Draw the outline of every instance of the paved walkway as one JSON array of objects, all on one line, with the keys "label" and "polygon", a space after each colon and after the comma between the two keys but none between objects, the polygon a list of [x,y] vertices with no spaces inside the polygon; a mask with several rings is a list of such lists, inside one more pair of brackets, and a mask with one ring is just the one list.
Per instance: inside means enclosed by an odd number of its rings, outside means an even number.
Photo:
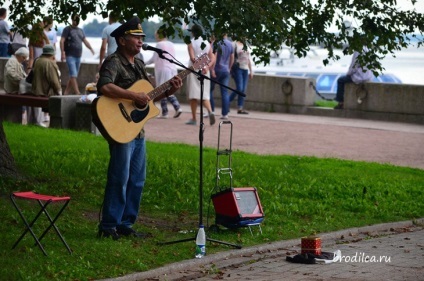
[{"label": "paved walkway", "polygon": [[164,267],[145,272],[137,273],[109,280],[121,281],[150,280],[170,281],[175,280],[196,280],[200,281],[211,280],[253,280],[257,281],[278,280],[304,281],[327,280],[357,281],[362,280],[400,281],[409,280],[424,280],[424,219],[418,220],[420,227],[409,221],[377,225],[360,228],[354,228],[326,234],[320,234],[323,251],[328,252],[341,251],[342,260],[328,264],[299,264],[287,262],[285,257],[295,255],[300,252],[300,239],[289,240],[219,253],[200,259],[193,259],[168,265]]},{"label": "paved walkway", "polygon": [[[424,169],[424,125],[413,124],[329,117],[312,116],[257,112],[252,112],[248,115],[237,115],[234,111],[230,113],[230,119],[233,124],[233,149],[262,154],[280,154],[324,157],[383,163]],[[183,105],[183,114],[177,119],[153,119],[147,122],[145,126],[148,140],[163,142],[178,142],[199,145],[199,126],[184,125],[191,115],[187,105]],[[217,115],[217,124],[210,127],[208,118],[204,118],[205,128],[203,146],[217,148],[219,122],[220,120]],[[222,127],[221,144],[226,143],[225,127]],[[221,112],[218,107],[215,112]],[[172,108],[169,115],[173,114]]]},{"label": "paved walkway", "polygon": [[[289,263],[285,260],[287,255],[294,255],[300,252],[300,239],[282,241],[238,250],[230,250],[200,259],[192,259],[146,272],[136,273],[112,280],[298,280],[424,280],[424,219],[419,219],[417,225],[410,221],[384,224],[345,230],[320,235],[323,245],[323,251],[330,252],[341,250],[343,258],[341,262],[309,265]],[[424,126],[411,124],[352,119],[255,112],[248,115],[230,115],[233,126],[233,149],[262,154],[282,154],[327,157],[384,163],[424,169]],[[146,125],[147,138],[154,141],[199,144],[199,126],[191,126],[183,124],[190,118],[188,106],[183,106],[184,112],[179,119],[152,119]],[[216,126],[208,126],[209,119],[205,119],[204,146],[216,148],[217,143],[219,115]],[[222,138],[226,139],[224,133],[226,127],[222,127]],[[367,262],[366,256],[373,260],[379,262]]]}]

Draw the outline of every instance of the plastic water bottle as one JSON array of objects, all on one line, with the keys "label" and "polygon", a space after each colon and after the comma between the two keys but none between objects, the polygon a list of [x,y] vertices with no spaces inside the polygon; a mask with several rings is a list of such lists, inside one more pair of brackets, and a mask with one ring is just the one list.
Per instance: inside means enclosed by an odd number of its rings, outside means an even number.
[{"label": "plastic water bottle", "polygon": [[206,252],[206,237],[204,227],[203,225],[200,225],[196,238],[196,243],[195,258],[201,258],[205,256]]}]

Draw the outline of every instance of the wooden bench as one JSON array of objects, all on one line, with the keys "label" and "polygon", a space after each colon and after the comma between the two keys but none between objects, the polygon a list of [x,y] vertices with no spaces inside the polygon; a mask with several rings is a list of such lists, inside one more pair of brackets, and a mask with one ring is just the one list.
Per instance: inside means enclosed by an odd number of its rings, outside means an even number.
[{"label": "wooden bench", "polygon": [[0,120],[3,120],[18,123],[22,123],[22,107],[25,106],[35,107],[48,108],[49,106],[49,97],[45,96],[38,96],[26,94],[20,95],[16,94],[12,94],[0,93]]},{"label": "wooden bench", "polygon": [[[53,128],[68,129],[75,129],[76,127],[76,105],[81,96],[77,95],[57,96],[53,96],[49,97],[45,96],[23,95],[6,94],[0,88],[0,121],[3,120],[16,123],[22,123],[22,107],[24,106],[48,108],[50,116],[50,122],[49,127]],[[92,131],[91,126],[84,126],[78,129]],[[91,122],[91,117],[86,115],[86,114],[77,119],[86,118]]]},{"label": "wooden bench", "polygon": [[26,94],[19,95],[17,94],[0,94],[0,104],[3,105],[25,106],[37,107],[48,108],[49,104],[49,97],[45,96],[38,96]]}]

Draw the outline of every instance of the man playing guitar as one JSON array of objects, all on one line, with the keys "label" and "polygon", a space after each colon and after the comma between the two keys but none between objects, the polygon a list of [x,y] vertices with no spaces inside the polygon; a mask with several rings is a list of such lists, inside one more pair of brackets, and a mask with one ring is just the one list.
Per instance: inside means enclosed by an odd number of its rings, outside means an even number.
[{"label": "man playing guitar", "polygon": [[[149,235],[135,231],[132,227],[138,215],[139,207],[146,176],[146,150],[143,126],[135,136],[120,142],[108,137],[110,156],[101,220],[99,227],[99,237],[110,237],[116,240],[123,236],[132,236],[144,238]],[[111,33],[118,45],[117,51],[106,58],[103,63],[99,72],[100,76],[97,85],[99,99],[117,101],[117,107],[123,112],[117,117],[128,121],[128,123],[135,124],[136,115],[129,114],[122,104],[126,101],[141,109],[148,107],[152,98],[144,92],[130,87],[137,81],[148,81],[147,75],[143,61],[135,57],[140,52],[145,35],[142,29],[140,19],[135,16],[120,26]],[[171,95],[182,87],[182,80],[178,75],[169,80],[165,91],[153,99],[159,100],[165,96]],[[92,107],[97,107],[95,102]]]}]

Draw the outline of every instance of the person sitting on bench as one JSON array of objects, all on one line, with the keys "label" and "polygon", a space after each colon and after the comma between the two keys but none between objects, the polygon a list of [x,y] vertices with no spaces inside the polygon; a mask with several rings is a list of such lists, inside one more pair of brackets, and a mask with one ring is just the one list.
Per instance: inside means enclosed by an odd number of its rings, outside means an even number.
[{"label": "person sitting on bench", "polygon": [[25,72],[23,67],[23,63],[28,59],[29,55],[29,50],[25,47],[21,47],[8,60],[5,66],[4,77],[4,89],[6,93],[11,94],[19,94],[19,88],[21,80],[25,80],[26,76],[27,76]]},{"label": "person sitting on bench", "polygon": [[[355,51],[352,58],[351,63],[348,70],[346,75],[339,77],[337,81],[337,91],[335,100],[339,103],[333,109],[344,109],[344,88],[346,83],[351,83],[360,84],[371,80],[374,76],[372,71],[366,67],[362,67],[358,62],[358,56],[361,54],[357,51]],[[364,55],[369,51],[367,47],[364,46],[362,51]]]},{"label": "person sitting on bench", "polygon": [[53,45],[45,45],[43,48],[43,52],[41,56],[35,61],[33,68],[32,91],[36,96],[47,96],[62,95],[62,90],[61,83],[59,73],[59,69],[55,59],[55,51]]}]

